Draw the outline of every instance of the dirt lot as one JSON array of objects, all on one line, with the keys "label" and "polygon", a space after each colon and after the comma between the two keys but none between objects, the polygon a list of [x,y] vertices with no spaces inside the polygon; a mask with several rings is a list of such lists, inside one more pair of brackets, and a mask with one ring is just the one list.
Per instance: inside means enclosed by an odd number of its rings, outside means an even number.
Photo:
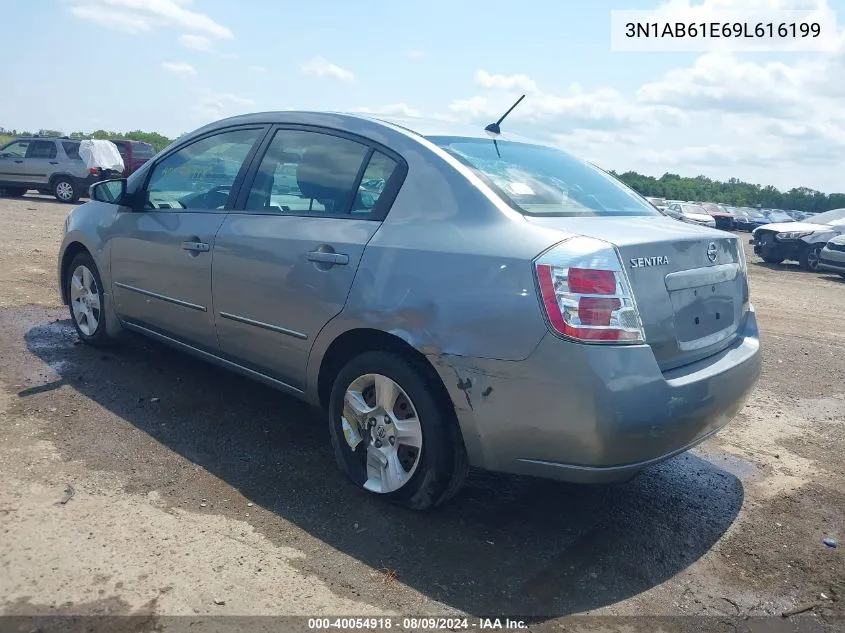
[{"label": "dirt lot", "polygon": [[0,581],[0,614],[140,614],[152,617],[175,614],[469,614],[520,614],[546,627],[569,614],[760,616],[811,606],[799,619],[845,615],[845,547],[825,547],[823,538],[845,539],[845,281],[836,276],[803,273],[794,266],[766,266],[749,254],[753,302],[758,311],[765,346],[763,376],[749,405],[722,433],[690,453],[650,469],[624,485],[584,487],[474,472],[454,502],[423,516],[383,504],[349,487],[335,470],[323,418],[295,400],[138,337],[107,354],[78,344],[56,291],[55,256],[67,207],[38,196],[17,200],[0,199]]}]

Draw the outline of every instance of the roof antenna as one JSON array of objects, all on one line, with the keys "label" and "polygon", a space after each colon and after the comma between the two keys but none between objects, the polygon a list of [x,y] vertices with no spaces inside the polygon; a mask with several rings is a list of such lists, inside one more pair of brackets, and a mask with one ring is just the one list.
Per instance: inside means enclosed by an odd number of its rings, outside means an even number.
[{"label": "roof antenna", "polygon": [[[525,97],[527,95],[523,94],[517,100],[496,122],[489,124],[485,127],[485,131],[493,135],[501,135],[501,130],[500,125],[502,122],[516,107]],[[496,138],[493,139],[498,158],[501,158]]]}]

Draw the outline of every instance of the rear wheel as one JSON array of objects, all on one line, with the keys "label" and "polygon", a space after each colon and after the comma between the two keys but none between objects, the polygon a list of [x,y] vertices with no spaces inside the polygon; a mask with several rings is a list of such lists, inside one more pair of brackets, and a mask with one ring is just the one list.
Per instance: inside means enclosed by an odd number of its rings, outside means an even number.
[{"label": "rear wheel", "polygon": [[802,253],[799,261],[801,268],[808,271],[815,272],[819,270],[820,255],[824,245],[821,244],[807,246]]},{"label": "rear wheel", "polygon": [[78,201],[80,194],[79,188],[73,180],[67,177],[59,177],[54,181],[52,189],[53,194],[59,202],[72,203]]},{"label": "rear wheel", "polygon": [[435,395],[438,391],[422,368],[395,353],[376,351],[364,353],[352,359],[339,373],[334,383],[329,404],[330,433],[338,466],[356,485],[396,503],[418,510],[428,509],[455,493],[466,471],[466,458],[454,415]]},{"label": "rear wheel", "polygon": [[764,262],[771,264],[779,264],[783,262],[785,258],[772,256],[768,256],[760,255]]}]

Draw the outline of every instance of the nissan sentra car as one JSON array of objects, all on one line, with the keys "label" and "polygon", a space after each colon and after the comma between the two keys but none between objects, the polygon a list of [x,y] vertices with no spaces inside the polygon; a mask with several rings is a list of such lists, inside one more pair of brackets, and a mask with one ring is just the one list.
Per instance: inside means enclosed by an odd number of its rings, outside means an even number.
[{"label": "nissan sentra car", "polygon": [[689,449],[719,431],[742,407],[760,372],[758,327],[749,296],[744,248],[733,234],[670,220],[616,179],[554,147],[459,125],[329,113],[283,112],[239,116],[211,124],[175,141],[128,178],[95,184],[91,200],[68,215],[57,265],[61,291],[82,342],[104,346],[126,330],[141,333],[325,408],[337,464],[356,486],[414,509],[425,509],[453,496],[469,467],[577,482],[623,481],[648,466]]}]

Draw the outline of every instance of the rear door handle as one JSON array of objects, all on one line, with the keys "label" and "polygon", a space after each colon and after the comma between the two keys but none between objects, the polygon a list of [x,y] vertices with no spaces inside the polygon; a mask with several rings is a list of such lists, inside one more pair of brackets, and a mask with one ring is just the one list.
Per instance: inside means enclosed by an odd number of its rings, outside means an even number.
[{"label": "rear door handle", "polygon": [[22,160],[15,160],[16,163],[21,164],[25,161]]},{"label": "rear door handle", "polygon": [[307,259],[310,261],[324,263],[328,263],[336,265],[348,265],[349,261],[349,256],[345,254],[320,251],[312,251],[307,253]]},{"label": "rear door handle", "polygon": [[55,165],[59,164],[59,162],[57,161],[50,161],[50,164]]},{"label": "rear door handle", "polygon": [[201,242],[191,241],[186,241],[181,244],[182,249],[190,251],[201,252],[208,252],[210,248],[209,244]]}]

